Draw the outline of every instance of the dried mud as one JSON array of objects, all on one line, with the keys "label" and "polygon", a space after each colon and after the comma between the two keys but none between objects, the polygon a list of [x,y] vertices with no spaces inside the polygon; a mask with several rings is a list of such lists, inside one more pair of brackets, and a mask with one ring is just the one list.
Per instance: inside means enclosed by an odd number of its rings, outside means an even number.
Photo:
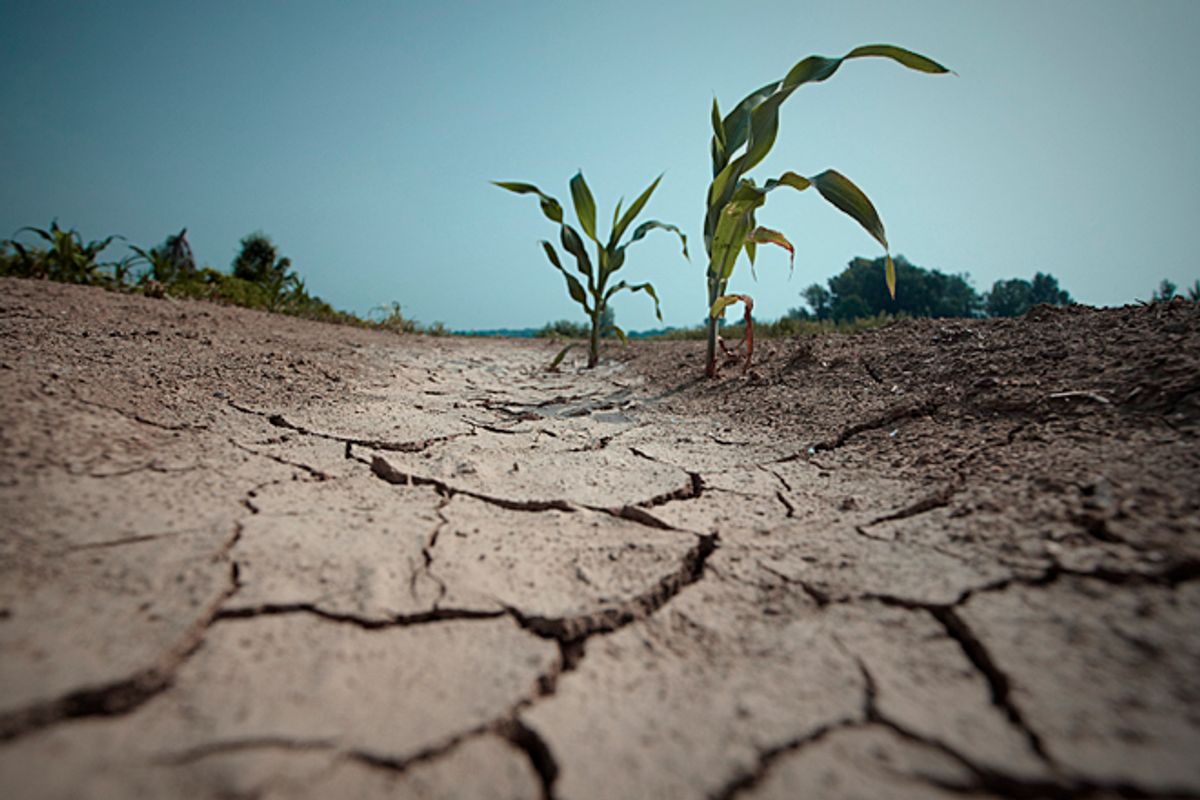
[{"label": "dried mud", "polygon": [[392,336],[227,308],[3,279],[0,294],[0,789],[3,797],[328,797],[697,798],[1200,797],[1200,309],[1183,302],[1111,310],[1038,308],[1019,321],[910,321],[868,334],[761,343],[749,375],[730,363],[717,381],[701,381],[701,343],[643,343],[609,351],[601,369],[546,372],[553,344]]}]

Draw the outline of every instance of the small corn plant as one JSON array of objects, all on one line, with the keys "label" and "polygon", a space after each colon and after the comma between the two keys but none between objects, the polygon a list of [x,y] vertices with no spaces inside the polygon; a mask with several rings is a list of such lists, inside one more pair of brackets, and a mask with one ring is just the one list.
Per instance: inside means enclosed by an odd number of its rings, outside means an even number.
[{"label": "small corn plant", "polygon": [[[569,182],[577,218],[583,232],[595,245],[596,258],[594,266],[579,232],[563,221],[563,210],[559,202],[531,184],[516,182],[492,182],[498,187],[520,194],[538,194],[542,212],[550,220],[560,226],[560,241],[563,248],[575,258],[577,271],[586,279],[586,285],[565,269],[553,245],[544,239],[541,244],[550,262],[564,276],[570,296],[581,305],[591,322],[588,368],[596,367],[599,356],[599,344],[606,310],[612,297],[621,290],[643,291],[653,299],[657,318],[663,320],[656,292],[650,282],[632,285],[623,280],[609,286],[609,278],[624,265],[627,247],[655,229],[661,229],[675,233],[681,240],[684,258],[688,258],[686,237],[677,226],[653,220],[641,223],[624,244],[620,243],[624,234],[642,210],[662,178],[656,178],[622,215],[621,208],[623,200],[618,202],[613,214],[611,231],[606,243],[602,243],[597,234],[595,201],[583,175],[580,171]],[[610,329],[624,342],[626,334],[613,324]]]},{"label": "small corn plant", "polygon": [[[870,200],[853,182],[832,168],[809,178],[790,171],[760,186],[745,174],[764,159],[777,139],[779,106],[801,85],[827,80],[848,59],[867,57],[886,57],[908,68],[927,73],[947,73],[948,69],[926,57],[893,45],[867,45],[856,48],[839,59],[812,55],[797,63],[784,78],[768,84],[747,96],[723,119],[714,96],[711,117],[713,136],[711,144],[713,179],[708,191],[703,240],[708,258],[708,303],[706,376],[716,376],[716,352],[720,320],[729,304],[741,301],[749,307],[747,296],[726,294],[727,286],[738,258],[744,249],[753,268],[757,244],[772,244],[787,249],[794,263],[794,248],[783,233],[756,225],[755,212],[764,204],[768,193],[783,185],[801,191],[813,186],[826,200],[856,221],[885,248],[887,286],[895,297],[895,273],[883,224]],[[753,336],[747,308],[747,336]],[[752,345],[743,365],[748,370]]]},{"label": "small corn plant", "polygon": [[[74,229],[61,229],[54,219],[48,230],[30,226],[24,227],[17,231],[13,238],[3,242],[13,248],[18,258],[18,274],[28,277],[41,278],[70,283],[83,284],[100,283],[103,276],[100,269],[109,265],[98,263],[98,256],[116,239],[124,239],[118,235],[109,236],[102,240],[95,240],[85,244],[80,234]],[[48,244],[47,249],[28,248],[14,237],[30,230]]]}]

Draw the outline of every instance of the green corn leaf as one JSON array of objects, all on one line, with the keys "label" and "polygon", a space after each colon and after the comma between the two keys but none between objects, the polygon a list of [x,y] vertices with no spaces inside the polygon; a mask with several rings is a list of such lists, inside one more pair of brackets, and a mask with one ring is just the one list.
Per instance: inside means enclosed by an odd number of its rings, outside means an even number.
[{"label": "green corn leaf", "polygon": [[741,296],[737,295],[722,295],[715,300],[710,309],[710,317],[714,319],[723,318],[725,310],[731,305],[742,300]]},{"label": "green corn leaf", "polygon": [[714,94],[711,115],[711,120],[714,133],[714,137],[720,144],[723,150],[726,145],[725,132],[719,109],[718,100]]},{"label": "green corn leaf", "polygon": [[829,170],[813,177],[811,181],[826,200],[853,218],[884,247],[886,256],[886,279],[889,292],[893,300],[895,299],[896,275],[883,224],[869,198],[850,180],[834,170]]},{"label": "green corn leaf", "polygon": [[578,303],[579,303],[586,313],[591,314],[591,309],[587,301],[586,291],[580,282],[574,276],[562,269],[562,273],[567,283],[570,296]]},{"label": "green corn leaf", "polygon": [[834,170],[828,170],[809,179],[827,201],[854,219],[886,249],[889,247],[883,224],[869,198],[851,181],[843,175]]},{"label": "green corn leaf", "polygon": [[661,310],[658,297],[653,287],[649,282],[636,285],[630,285],[624,281],[620,281],[609,289],[606,293],[604,299],[606,304],[611,297],[620,291],[627,290],[634,292],[642,291],[648,294],[654,300],[656,317],[662,322]]},{"label": "green corn leaf", "polygon": [[569,182],[576,213],[583,231],[591,240],[596,241],[596,207],[594,198],[580,170]]},{"label": "green corn leaf", "polygon": [[581,239],[576,231],[569,225],[563,224],[560,227],[560,238],[562,246],[575,257],[578,271],[588,278],[589,286],[593,285],[594,275],[591,262]]},{"label": "green corn leaf", "polygon": [[554,222],[562,224],[563,214],[561,206],[556,199],[543,193],[535,186],[529,183],[493,181],[493,185],[518,194],[536,193],[539,197],[541,208],[545,216]]},{"label": "green corn leaf", "polygon": [[554,248],[550,242],[542,239],[541,244],[548,258],[557,269],[564,272],[564,268]]},{"label": "green corn leaf", "polygon": [[567,353],[572,349],[580,345],[580,342],[574,342],[566,345],[558,352],[548,367],[548,371],[556,372]]},{"label": "green corn leaf", "polygon": [[616,325],[611,325],[604,331],[615,333],[623,345],[627,345],[628,341],[627,336],[623,329]]},{"label": "green corn leaf", "polygon": [[614,210],[611,224],[610,231],[616,228],[623,203],[623,195],[618,201]]},{"label": "green corn leaf", "polygon": [[605,277],[620,269],[624,265],[626,255],[624,245],[612,251],[609,257],[607,270]]},{"label": "green corn leaf", "polygon": [[711,142],[711,153],[714,176],[726,165],[727,157],[725,134],[717,99],[714,94],[711,116],[711,121],[714,133]]},{"label": "green corn leaf", "polygon": [[603,298],[606,306],[611,297],[619,291],[629,288],[629,285],[623,280],[608,289],[605,293]]},{"label": "green corn leaf", "polygon": [[782,88],[790,93],[793,90],[806,83],[824,81],[833,75],[845,58],[834,59],[813,55],[806,58],[796,64],[787,74],[781,83]]},{"label": "green corn leaf", "polygon": [[590,313],[590,309],[587,300],[587,295],[582,284],[564,268],[555,249],[550,242],[542,240],[541,243],[548,258],[551,262],[563,275],[567,283],[569,295],[584,308],[585,312]]},{"label": "green corn leaf", "polygon": [[[778,231],[759,226],[754,228],[748,235],[746,248],[749,253],[750,248],[758,244],[773,244],[781,247],[789,252],[789,270],[794,270],[794,263],[795,251],[793,246],[783,233]],[[750,261],[753,265],[753,257]]]},{"label": "green corn leaf", "polygon": [[710,265],[710,275],[722,284],[729,280],[738,256],[743,249],[746,236],[752,226],[749,214],[725,212],[720,215],[713,239],[713,250]]},{"label": "green corn leaf", "polygon": [[682,247],[682,252],[686,259],[690,260],[687,247],[687,240],[686,236],[677,226],[665,223],[655,220],[650,220],[639,225],[635,230],[629,241],[625,247],[641,239],[652,230],[659,229],[675,233],[681,241]]},{"label": "green corn leaf", "polygon": [[790,93],[781,91],[767,99],[754,109],[751,116],[751,123],[747,149],[741,160],[740,169],[742,173],[747,172],[763,160],[772,148],[777,136],[779,108],[783,101],[787,99]]},{"label": "green corn leaf", "polygon": [[749,94],[724,118],[723,125],[726,152],[733,153],[745,143],[748,135],[752,110],[769,97],[779,88],[780,82],[774,81]]},{"label": "green corn leaf", "polygon": [[708,205],[710,209],[720,208],[729,199],[726,195],[731,186],[735,187],[742,173],[740,169],[741,157],[731,161],[715,175],[709,189],[708,198]]},{"label": "green corn leaf", "polygon": [[23,265],[24,265],[28,268],[32,261],[32,259],[28,251],[21,243],[14,240],[7,240],[5,244],[10,245],[18,255]]},{"label": "green corn leaf", "polygon": [[921,55],[897,46],[876,44],[857,47],[844,57],[848,59],[867,56],[875,56],[886,57],[912,69],[931,74],[940,74],[951,73],[952,71],[933,60]]},{"label": "green corn leaf", "polygon": [[651,297],[654,303],[656,317],[661,323],[662,317],[659,299],[652,285],[648,282],[642,284],[630,286],[629,289],[633,292],[643,291]]},{"label": "green corn leaf", "polygon": [[609,241],[609,248],[614,247],[629,226],[641,211],[663,177],[661,173],[638,198],[631,205],[613,229]]},{"label": "green corn leaf", "polygon": [[781,185],[790,187],[799,191],[803,191],[813,185],[810,180],[793,172],[790,171],[783,173],[779,178],[767,180],[763,191],[769,192]]},{"label": "green corn leaf", "polygon": [[[30,226],[26,226],[19,229],[14,235],[14,236],[18,235],[24,231],[31,231],[49,243],[54,243],[55,240],[51,233],[43,229]],[[52,223],[52,230],[55,234],[59,232],[56,223]]]},{"label": "green corn leaf", "polygon": [[744,178],[738,184],[725,205],[723,213],[729,214],[742,213],[748,213],[762,206],[765,201],[766,190],[757,186],[751,178]]}]

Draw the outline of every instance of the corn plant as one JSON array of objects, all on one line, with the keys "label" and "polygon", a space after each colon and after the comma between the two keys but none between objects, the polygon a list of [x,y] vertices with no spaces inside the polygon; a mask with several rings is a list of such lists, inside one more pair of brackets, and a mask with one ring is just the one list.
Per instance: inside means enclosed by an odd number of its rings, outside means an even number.
[{"label": "corn plant", "polygon": [[[867,57],[886,57],[908,68],[927,73],[947,73],[948,69],[926,57],[893,45],[867,45],[856,48],[839,59],[812,55],[797,63],[783,79],[767,84],[746,97],[723,119],[715,96],[711,112],[713,179],[708,191],[704,235],[707,258],[708,307],[706,376],[715,377],[719,323],[728,305],[748,299],[743,295],[730,295],[725,292],[738,258],[744,249],[752,267],[759,244],[772,244],[787,249],[794,264],[794,247],[782,233],[756,225],[755,213],[765,202],[767,194],[782,185],[801,191],[811,187],[834,206],[855,220],[885,248],[888,292],[895,298],[895,273],[883,224],[869,198],[849,179],[832,168],[809,178],[790,171],[760,186],[746,174],[766,157],[776,140],[780,105],[801,85],[825,81],[848,59]],[[748,353],[743,366],[748,369],[750,361]],[[752,329],[748,320],[747,333],[752,338]]]},{"label": "corn plant", "polygon": [[144,278],[168,285],[195,277],[197,270],[194,257],[186,236],[187,229],[183,228],[179,234],[168,236],[162,245],[147,250],[133,245],[129,246],[136,254],[136,261],[143,262],[149,267]]},{"label": "corn plant", "polygon": [[[597,231],[595,201],[581,171],[569,182],[577,219],[584,233],[595,245],[596,256],[594,266],[578,230],[564,222],[561,203],[531,184],[516,182],[492,182],[498,187],[520,194],[537,194],[543,215],[560,226],[560,241],[563,248],[574,257],[577,271],[586,279],[586,285],[565,269],[557,252],[549,241],[542,240],[541,244],[550,262],[564,276],[569,294],[584,310],[590,321],[590,340],[587,367],[592,368],[598,364],[600,339],[606,310],[612,297],[619,291],[644,292],[653,299],[658,320],[663,320],[656,292],[650,282],[632,285],[623,280],[609,286],[609,278],[624,265],[627,247],[645,236],[654,229],[661,229],[675,233],[681,240],[684,258],[688,258],[686,237],[676,226],[655,220],[641,223],[624,244],[619,243],[626,231],[640,213],[661,180],[661,175],[621,214],[622,199],[615,208],[609,238],[602,244]],[[611,324],[610,329],[624,342],[626,337],[619,327]]]},{"label": "corn plant", "polygon": [[[115,239],[124,238],[116,235],[84,243],[78,231],[60,229],[55,219],[48,230],[29,226],[19,229],[13,238],[4,242],[15,250],[18,258],[18,273],[26,277],[43,278],[69,283],[84,284],[98,283],[102,277],[100,268],[107,265],[98,262],[97,257]],[[25,231],[31,231],[48,244],[46,249],[28,248],[14,238]]]}]

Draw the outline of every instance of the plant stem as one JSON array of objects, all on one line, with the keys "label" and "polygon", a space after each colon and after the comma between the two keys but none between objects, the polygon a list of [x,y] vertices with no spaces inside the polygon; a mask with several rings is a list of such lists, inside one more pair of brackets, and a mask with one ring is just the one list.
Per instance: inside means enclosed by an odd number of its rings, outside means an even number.
[{"label": "plant stem", "polygon": [[[707,351],[705,373],[707,378],[716,378],[716,354],[717,338],[720,320],[712,317],[710,313],[707,319]],[[720,288],[715,280],[709,279],[709,299],[708,308],[711,309],[720,293]]]},{"label": "plant stem", "polygon": [[599,354],[600,323],[603,312],[603,307],[598,307],[593,311],[591,329],[589,354],[587,368],[591,369],[597,366]]}]

